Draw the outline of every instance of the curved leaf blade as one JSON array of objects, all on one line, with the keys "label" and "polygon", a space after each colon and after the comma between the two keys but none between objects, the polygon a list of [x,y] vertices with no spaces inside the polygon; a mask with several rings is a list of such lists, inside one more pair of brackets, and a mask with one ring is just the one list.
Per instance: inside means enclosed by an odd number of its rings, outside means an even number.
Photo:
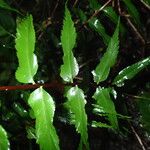
[{"label": "curved leaf blade", "polygon": [[127,80],[131,79],[142,70],[147,66],[150,65],[150,57],[147,58],[132,65],[125,68],[119,72],[119,73],[115,78],[113,82],[113,84],[115,84],[119,87],[124,85],[124,81]]},{"label": "curved leaf blade", "polygon": [[4,9],[16,12],[20,14],[20,12],[19,11],[15,9],[10,7],[4,0],[0,0],[0,7]]},{"label": "curved leaf blade", "polygon": [[7,134],[3,127],[0,125],[0,150],[9,150],[9,143],[8,139]]},{"label": "curved leaf blade", "polygon": [[96,103],[101,109],[101,111],[102,109],[104,114],[105,112],[108,117],[108,119],[111,125],[114,129],[118,129],[119,128],[118,126],[117,113],[115,109],[115,106],[113,102],[110,97],[109,90],[110,89],[106,88],[105,89],[100,87],[98,88],[97,88],[95,93],[94,93],[93,97],[96,101]]},{"label": "curved leaf blade", "polygon": [[73,55],[72,49],[74,48],[76,40],[76,33],[75,29],[74,24],[71,18],[71,15],[66,5],[65,10],[65,17],[63,23],[63,28],[61,34],[61,41],[64,55],[63,58],[63,65],[61,66],[61,70],[60,75],[63,79],[64,81],[69,82],[73,82],[73,78],[78,74],[79,68],[76,60],[74,56]]},{"label": "curved leaf blade", "polygon": [[105,45],[109,45],[108,44],[110,40],[110,37],[106,32],[104,27],[97,18],[93,17],[95,18],[92,18],[89,22],[89,26],[94,30],[97,32],[98,32],[98,33],[102,38],[105,44]]},{"label": "curved leaf blade", "polygon": [[123,1],[127,7],[128,9],[129,14],[131,15],[136,24],[140,25],[141,24],[140,19],[140,15],[137,9],[134,4],[133,4],[131,0],[123,0]]},{"label": "curved leaf blade", "polygon": [[33,23],[33,19],[31,15],[29,15],[24,19],[20,21],[22,22],[18,22],[17,27],[17,32],[15,41],[16,43],[15,47],[17,51],[17,55],[19,63],[19,66],[16,72],[16,78],[19,82],[26,83],[34,83],[34,82],[33,78],[37,71],[38,67],[37,58],[35,54],[34,55],[35,41],[35,33]]},{"label": "curved leaf blade", "polygon": [[95,70],[93,71],[92,72],[94,79],[94,83],[95,81],[98,85],[99,83],[100,82],[105,81],[107,78],[109,74],[110,70],[111,67],[115,64],[118,53],[119,45],[119,25],[120,21],[119,20],[115,31],[111,39],[110,40],[108,47],[105,53],[101,59],[99,64],[97,66]]},{"label": "curved leaf blade", "polygon": [[86,101],[84,97],[85,97],[83,92],[80,88],[79,89],[77,85],[76,87],[74,87],[70,88],[68,92],[67,91],[67,96],[68,100],[66,104],[69,108],[72,113],[74,114],[74,118],[75,122],[74,122],[77,132],[80,133],[81,137],[80,145],[79,147],[83,147],[81,145],[84,145],[85,146],[87,150],[89,149],[88,137],[87,128],[87,116],[85,111],[85,107]]},{"label": "curved leaf blade", "polygon": [[32,92],[29,98],[28,102],[31,108],[33,109],[36,120],[36,129],[37,143],[39,143],[40,147],[41,150],[59,150],[59,141],[58,137],[56,133],[55,127],[53,125],[53,121],[55,109],[55,105],[53,100],[51,96],[41,87]]}]

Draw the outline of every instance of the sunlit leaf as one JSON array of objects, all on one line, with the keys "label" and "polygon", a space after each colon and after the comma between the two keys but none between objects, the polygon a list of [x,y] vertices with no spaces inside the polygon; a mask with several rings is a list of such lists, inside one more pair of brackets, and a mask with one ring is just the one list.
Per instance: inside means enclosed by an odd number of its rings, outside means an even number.
[{"label": "sunlit leaf", "polygon": [[0,0],[0,8],[1,8],[12,11],[16,12],[20,14],[20,12],[19,11],[15,9],[10,7],[4,0]]},{"label": "sunlit leaf", "polygon": [[127,7],[128,9],[129,14],[130,14],[135,22],[136,23],[139,25],[140,25],[140,16],[138,11],[134,4],[133,4],[131,0],[123,0],[123,1]]},{"label": "sunlit leaf", "polygon": [[111,125],[114,129],[118,129],[118,126],[117,115],[113,101],[111,100],[109,92],[110,90],[107,88],[103,89],[105,88],[98,87],[100,88],[97,88],[95,94],[94,93],[93,97],[96,101],[96,104],[99,105],[99,106],[108,117],[108,119]]},{"label": "sunlit leaf", "polygon": [[104,27],[97,18],[93,17],[95,18],[92,18],[89,22],[89,26],[97,32],[98,32],[98,33],[102,38],[106,46],[107,45],[108,45],[110,38],[110,37],[106,32]]},{"label": "sunlit leaf", "polygon": [[92,71],[92,73],[94,77],[94,83],[95,81],[98,85],[99,83],[100,82],[105,81],[107,78],[109,74],[110,70],[111,67],[115,64],[118,53],[119,45],[119,22],[120,22],[119,20],[115,31],[113,36],[112,37],[110,41],[107,49],[103,56],[100,60],[100,63],[99,63],[94,71]]},{"label": "sunlit leaf", "polygon": [[7,134],[3,127],[0,125],[0,150],[9,150],[9,143],[8,139]]},{"label": "sunlit leaf", "polygon": [[29,98],[28,102],[32,109],[33,109],[36,120],[36,131],[37,143],[39,143],[40,147],[41,150],[59,150],[59,141],[58,137],[56,133],[55,127],[53,125],[53,121],[55,109],[55,105],[53,100],[51,96],[41,87],[32,92]]},{"label": "sunlit leaf", "polygon": [[15,47],[17,51],[17,55],[19,63],[19,66],[16,72],[16,78],[19,82],[26,83],[34,83],[34,82],[33,78],[36,73],[38,68],[37,59],[37,58],[34,53],[35,43],[35,33],[33,24],[33,20],[31,15],[28,15],[25,19],[21,20],[18,21],[17,28],[16,41],[15,39],[16,44]]},{"label": "sunlit leaf", "polygon": [[61,41],[64,55],[63,58],[63,65],[61,67],[61,71],[60,75],[63,79],[64,81],[69,82],[73,82],[73,78],[77,75],[79,70],[77,62],[74,56],[73,55],[72,49],[74,48],[76,40],[76,33],[75,29],[74,24],[71,18],[71,15],[66,5],[65,10],[65,17],[63,23],[63,28],[61,34]]},{"label": "sunlit leaf", "polygon": [[121,71],[119,73],[115,78],[113,82],[113,84],[116,84],[118,86],[122,86],[124,85],[124,81],[127,80],[131,79],[142,70],[147,66],[150,65],[150,57],[147,58],[132,65],[127,67]]},{"label": "sunlit leaf", "polygon": [[[86,102],[85,97],[83,91],[76,86],[76,87],[69,88],[71,89],[67,92],[67,96],[68,100],[66,104],[70,109],[71,113],[73,113],[74,117],[74,122],[77,132],[80,133],[81,137],[81,142],[79,143],[83,145],[85,146],[87,150],[89,149],[87,127],[87,116],[85,110],[85,106]],[[81,145],[79,146],[82,147]]]}]

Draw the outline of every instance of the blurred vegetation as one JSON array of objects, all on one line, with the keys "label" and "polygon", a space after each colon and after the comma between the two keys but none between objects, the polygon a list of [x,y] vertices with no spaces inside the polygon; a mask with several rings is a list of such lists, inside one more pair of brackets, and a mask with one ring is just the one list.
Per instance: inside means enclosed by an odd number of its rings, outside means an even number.
[{"label": "blurred vegetation", "polygon": [[[137,149],[148,149],[150,144],[149,134],[150,136],[150,80],[149,78],[150,74],[149,59],[142,69],[138,67],[143,63],[135,64],[147,58],[150,59],[150,0],[110,0],[106,1],[102,0],[84,0],[80,1],[76,0],[72,1],[68,1],[67,6],[70,11],[77,33],[77,40],[73,51],[79,65],[79,72],[74,81],[84,92],[86,96],[86,111],[88,118],[88,130],[90,149],[95,150],[100,149],[104,150]],[[49,87],[45,88],[52,96],[56,104],[56,108],[54,120],[54,125],[60,140],[60,149],[76,150],[80,141],[80,137],[76,132],[76,128],[68,121],[72,116],[69,115],[67,109],[62,105],[67,101],[63,96],[68,87],[64,83],[60,77],[60,66],[64,63],[62,59],[63,55],[61,39],[61,32],[63,24],[65,5],[66,1],[62,0],[0,0],[0,114],[1,112],[0,124],[7,132],[11,150],[27,150],[40,149],[36,143],[35,126],[35,122],[32,117],[32,111],[27,102],[32,89],[17,89],[13,91],[7,89],[3,90],[2,86],[12,86],[23,85],[16,80],[15,75],[18,65],[18,60],[16,54],[15,43],[17,23],[17,18],[23,18],[28,14],[32,14],[33,18],[36,35],[35,53],[37,56],[39,68],[35,78],[36,83],[51,84],[53,88]],[[92,72],[96,67],[106,50],[115,30],[119,16],[120,18],[119,53],[116,62],[110,71],[108,78],[104,81],[96,85],[93,80]],[[93,105],[95,102],[92,96],[98,86],[104,87],[110,92],[110,96],[113,100],[117,114],[119,128],[118,132],[108,125],[108,120],[102,115],[98,115],[92,109],[97,107]],[[127,78],[131,80],[125,80],[119,87],[115,82],[116,77],[120,71],[129,66],[133,66],[130,69],[131,73]],[[129,71],[125,70],[125,77]],[[117,94],[117,98],[113,97]]]}]

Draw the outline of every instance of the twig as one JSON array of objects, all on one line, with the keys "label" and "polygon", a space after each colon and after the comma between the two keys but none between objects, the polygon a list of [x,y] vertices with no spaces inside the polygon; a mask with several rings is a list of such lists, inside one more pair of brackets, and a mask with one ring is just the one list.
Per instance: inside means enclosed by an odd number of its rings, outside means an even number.
[{"label": "twig", "polygon": [[82,26],[85,26],[92,18],[96,16],[109,4],[112,0],[108,0],[104,5],[94,12],[90,18],[82,24],[84,25]]},{"label": "twig", "polygon": [[141,139],[137,133],[132,125],[130,125],[131,128],[137,139],[142,149],[142,150],[146,150],[146,149],[143,144]]},{"label": "twig", "polygon": [[57,0],[56,4],[51,14],[51,17],[49,18],[53,18],[53,16],[58,6],[59,2],[59,0]]},{"label": "twig", "polygon": [[39,88],[41,86],[47,88],[55,88],[60,89],[64,87],[64,86],[71,85],[76,85],[76,83],[71,83],[67,84],[69,83],[66,84],[60,83],[56,81],[53,82],[48,84],[28,84],[22,85],[8,86],[0,86],[0,91],[6,91],[17,90],[21,90],[34,89]]},{"label": "twig", "polygon": [[73,7],[75,7],[78,1],[79,0],[75,0],[74,5],[73,3]]},{"label": "twig", "polygon": [[141,41],[143,45],[145,45],[145,41],[143,37],[141,35],[133,24],[127,16],[126,19],[128,23],[131,27],[135,33]]},{"label": "twig", "polygon": [[146,8],[150,10],[150,6],[147,4],[142,0],[140,0],[140,1]]}]

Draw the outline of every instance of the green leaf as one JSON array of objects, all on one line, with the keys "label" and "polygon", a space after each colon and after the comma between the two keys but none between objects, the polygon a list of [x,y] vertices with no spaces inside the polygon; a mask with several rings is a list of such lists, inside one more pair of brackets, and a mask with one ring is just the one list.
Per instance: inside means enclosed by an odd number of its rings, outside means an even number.
[{"label": "green leaf", "polygon": [[[114,10],[113,7],[109,6],[105,7],[102,9],[102,10],[105,15],[114,23],[117,24],[119,16],[117,14]],[[89,3],[91,8],[96,11],[100,9],[101,9],[102,5],[96,0],[89,0]],[[121,33],[124,33],[125,32],[125,28],[121,22],[120,25],[120,29]]]},{"label": "green leaf", "polygon": [[115,106],[112,100],[111,100],[109,92],[110,90],[107,88],[103,89],[105,88],[98,87],[100,88],[97,88],[95,94],[94,93],[93,97],[96,101],[96,104],[101,108],[99,109],[104,110],[100,112],[106,113],[107,117],[108,115],[108,119],[111,125],[114,129],[118,129],[117,112],[116,114]]},{"label": "green leaf", "polygon": [[12,11],[16,12],[20,14],[21,14],[19,11],[15,9],[10,7],[4,0],[0,0],[0,8]]},{"label": "green leaf", "polygon": [[127,67],[119,72],[119,73],[115,78],[113,82],[113,84],[115,84],[119,87],[124,85],[124,81],[127,80],[131,79],[142,70],[147,66],[150,65],[150,57],[147,58],[132,65]]},{"label": "green leaf", "polygon": [[110,37],[106,32],[104,27],[97,18],[93,17],[95,18],[92,18],[89,22],[89,26],[94,30],[97,32],[98,32],[98,33],[102,38],[105,44],[105,45],[109,45],[108,44],[110,40]]},{"label": "green leaf", "polygon": [[9,143],[8,139],[7,134],[3,127],[0,125],[0,150],[9,150]]},{"label": "green leaf", "polygon": [[93,121],[92,122],[92,127],[98,128],[96,127],[105,128],[111,128],[113,127],[109,125],[104,123]]},{"label": "green leaf", "polygon": [[101,59],[99,64],[98,64],[96,68],[92,73],[94,77],[94,83],[95,81],[98,85],[99,83],[100,82],[105,81],[107,78],[109,74],[110,70],[111,67],[115,64],[118,53],[119,45],[119,22],[120,22],[119,20],[115,31],[113,36],[112,37],[110,41],[107,49],[105,53]]},{"label": "green leaf", "polygon": [[[69,88],[71,89],[67,92],[67,96],[68,100],[66,104],[69,108],[71,112],[72,114],[73,112],[74,118],[74,122],[77,132],[80,133],[81,137],[81,139],[80,143],[84,143],[83,144],[86,148],[88,150],[89,148],[87,128],[87,116],[85,111],[85,107],[86,101],[84,97],[85,97],[83,91],[76,86],[76,87]],[[82,147],[81,144],[80,147]]]},{"label": "green leaf", "polygon": [[141,119],[143,126],[147,131],[149,134],[150,136],[150,93],[146,92],[142,93],[144,94],[140,94],[140,97],[138,99],[138,104],[140,112],[142,116]]},{"label": "green leaf", "polygon": [[63,28],[61,34],[61,41],[64,55],[63,58],[63,63],[64,63],[61,67],[61,71],[60,75],[63,79],[64,81],[69,82],[73,82],[73,78],[78,74],[79,68],[76,60],[74,56],[73,55],[72,49],[74,48],[76,40],[76,33],[75,29],[74,24],[71,18],[71,15],[66,5],[65,10],[65,17],[63,23]]},{"label": "green leaf", "polygon": [[131,15],[136,24],[140,25],[140,15],[137,9],[134,4],[133,4],[131,0],[123,0],[123,1],[127,7],[128,9],[129,14]]},{"label": "green leaf", "polygon": [[56,133],[55,127],[53,125],[53,121],[55,109],[55,105],[53,100],[51,96],[41,87],[32,92],[29,98],[28,102],[31,108],[33,109],[35,117],[36,117],[36,129],[37,143],[39,143],[40,147],[41,150],[59,150],[59,141],[58,137]]},{"label": "green leaf", "polygon": [[37,59],[37,58],[34,53],[35,43],[35,33],[33,23],[33,19],[31,15],[29,15],[24,19],[19,21],[17,25],[17,31],[16,38],[15,42],[16,42],[15,48],[17,49],[17,55],[19,63],[19,66],[16,72],[16,78],[19,82],[26,83],[34,83],[34,82],[33,78],[36,73],[38,68]]}]

